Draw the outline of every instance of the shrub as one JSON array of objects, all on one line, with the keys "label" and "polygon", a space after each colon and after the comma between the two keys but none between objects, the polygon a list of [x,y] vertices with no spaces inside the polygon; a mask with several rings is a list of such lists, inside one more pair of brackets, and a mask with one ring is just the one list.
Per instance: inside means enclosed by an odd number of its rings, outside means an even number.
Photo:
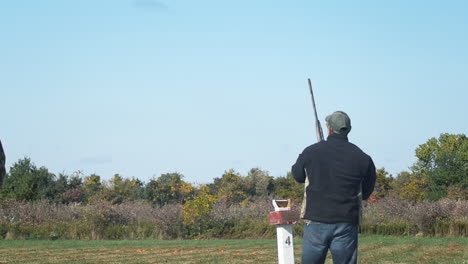
[{"label": "shrub", "polygon": [[368,203],[365,208],[362,227],[364,232],[380,234],[392,234],[396,235],[407,234],[440,235],[466,235],[466,228],[468,224],[468,200],[462,200],[443,199],[438,201],[424,201],[413,203],[403,200],[396,196],[391,196],[374,203]]},{"label": "shrub", "polygon": [[[213,203],[210,210],[199,221],[184,225],[182,219],[182,211],[188,209],[180,204],[171,204],[155,207],[146,201],[126,202],[118,205],[103,201],[92,205],[68,204],[56,204],[43,200],[32,203],[28,202],[8,201],[0,202],[0,239],[169,239],[194,238],[276,238],[275,226],[268,225],[267,214],[271,210],[270,197],[262,197],[252,202],[241,204],[230,204],[226,201]],[[438,201],[428,201],[413,203],[401,199],[397,196],[389,196],[365,206],[362,230],[365,233],[388,235],[412,235],[419,234],[433,236],[468,236],[468,201],[464,200],[443,199]],[[294,225],[294,236],[301,237],[303,230],[303,224]]]},{"label": "shrub", "polygon": [[182,204],[169,204],[161,207],[156,208],[155,213],[155,224],[160,231],[160,238],[165,239],[170,239],[181,238],[183,237],[182,228]]}]

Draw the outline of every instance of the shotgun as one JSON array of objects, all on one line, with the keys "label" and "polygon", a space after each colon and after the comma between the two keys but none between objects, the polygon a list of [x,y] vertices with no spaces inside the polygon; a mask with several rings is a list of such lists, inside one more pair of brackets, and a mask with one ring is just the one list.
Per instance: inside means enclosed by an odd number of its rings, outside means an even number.
[{"label": "shotgun", "polygon": [[[308,80],[308,84],[311,96],[312,103],[314,111],[317,141],[319,142],[324,140],[323,130],[322,129],[318,116],[314,98],[311,80],[309,78]],[[309,184],[307,170],[304,168],[306,176],[304,186],[304,193],[300,216],[302,218],[304,218],[306,207],[306,203],[307,197],[306,190]]]}]

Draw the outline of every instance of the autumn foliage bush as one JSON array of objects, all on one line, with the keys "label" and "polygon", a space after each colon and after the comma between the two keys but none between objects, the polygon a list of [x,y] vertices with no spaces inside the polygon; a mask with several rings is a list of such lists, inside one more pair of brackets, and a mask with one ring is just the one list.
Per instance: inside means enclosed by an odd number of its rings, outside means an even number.
[{"label": "autumn foliage bush", "polygon": [[446,236],[468,236],[468,200],[443,199],[436,201],[428,201],[412,202],[402,199],[397,196],[390,196],[373,203],[369,203],[365,206],[362,226],[363,232],[380,234],[413,235]]},{"label": "autumn foliage bush", "polygon": [[[272,238],[276,236],[275,227],[268,224],[267,215],[271,209],[271,197],[260,197],[252,202],[240,205],[217,201],[212,203],[203,213],[195,212],[194,217],[201,217],[196,221],[186,221],[191,215],[192,208],[177,204],[169,204],[162,206],[156,206],[144,200],[114,204],[104,201],[89,205],[73,204],[59,204],[44,200],[34,202],[4,201],[0,202],[0,239],[169,239],[210,238]],[[391,235],[459,236],[468,236],[468,200],[443,199],[438,201],[411,202],[403,200],[396,196],[390,196],[365,205],[362,227],[363,233]],[[302,232],[302,224],[294,225],[295,236],[300,236]]]},{"label": "autumn foliage bush", "polygon": [[181,237],[181,205],[176,204],[156,207],[145,201],[126,202],[121,204],[112,204],[106,201],[88,205],[72,204],[59,204],[44,200],[33,202],[5,201],[0,202],[0,238],[10,238],[14,239],[27,238],[43,238],[86,239],[169,239]]}]

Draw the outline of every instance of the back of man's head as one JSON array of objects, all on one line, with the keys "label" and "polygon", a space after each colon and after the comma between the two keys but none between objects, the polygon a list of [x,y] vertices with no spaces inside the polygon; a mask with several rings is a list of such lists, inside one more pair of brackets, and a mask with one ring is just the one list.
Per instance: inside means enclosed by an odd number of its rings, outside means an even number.
[{"label": "back of man's head", "polygon": [[333,132],[334,133],[342,135],[346,135],[350,132],[351,128],[351,121],[349,117],[345,112],[341,111],[337,111],[326,117],[327,128],[328,126]]}]

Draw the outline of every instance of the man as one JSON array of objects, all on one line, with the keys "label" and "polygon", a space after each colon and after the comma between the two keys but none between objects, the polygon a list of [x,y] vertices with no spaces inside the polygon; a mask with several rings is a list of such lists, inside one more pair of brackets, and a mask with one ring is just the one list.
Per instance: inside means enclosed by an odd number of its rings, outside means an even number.
[{"label": "man", "polygon": [[0,188],[3,184],[3,181],[6,174],[5,165],[5,156],[1,142],[0,140]]},{"label": "man", "polygon": [[355,145],[348,142],[347,136],[351,129],[351,121],[347,114],[341,111],[333,113],[326,118],[328,133],[327,140],[309,146],[300,154],[296,162],[292,167],[292,173],[297,182],[304,183],[307,176],[309,184],[306,188],[306,202],[305,206],[302,263],[324,263],[328,249],[330,249],[334,263],[357,263],[358,231],[361,197],[362,190],[362,199],[366,200],[373,191],[376,178],[376,171],[372,159]]}]

